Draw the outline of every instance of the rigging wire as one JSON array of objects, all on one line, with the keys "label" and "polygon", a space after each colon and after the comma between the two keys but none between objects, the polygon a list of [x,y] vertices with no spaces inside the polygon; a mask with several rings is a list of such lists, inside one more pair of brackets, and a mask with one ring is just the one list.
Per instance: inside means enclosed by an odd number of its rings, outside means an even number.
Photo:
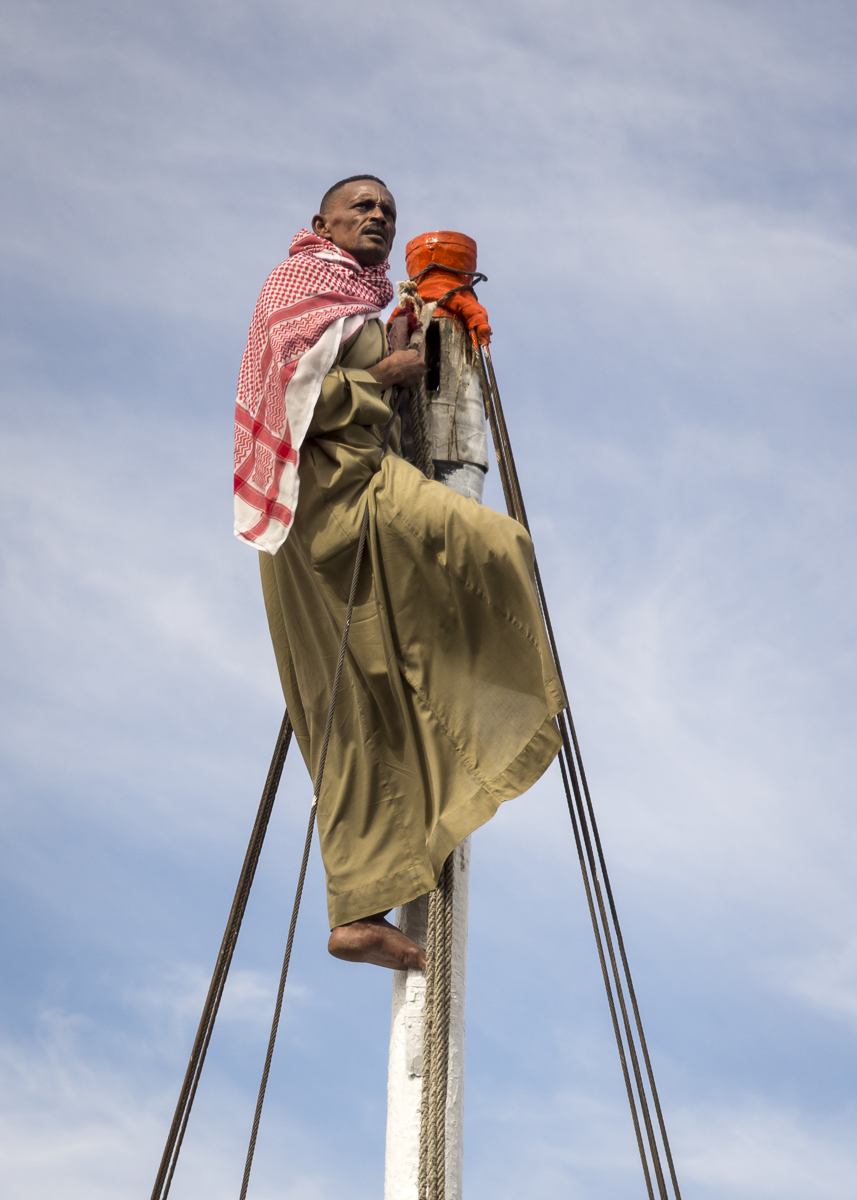
[{"label": "rigging wire", "polygon": [[152,1193],[152,1200],[166,1200],[169,1192],[223,992],[277,792],[292,735],[292,725],[287,711],[284,716],[254,824],[201,1018]]},{"label": "rigging wire", "polygon": [[[354,568],[330,699],[301,864],[290,923],[267,1050],[257,1099],[240,1192],[240,1200],[245,1200],[255,1153],[258,1132],[278,1030],[296,928],[302,897],[329,745],[357,591],[369,528],[369,497],[367,493],[366,504],[361,525]],[[394,423],[408,389],[399,389],[384,435],[379,458],[378,471],[386,454]]]},{"label": "rigging wire", "polygon": [[[660,1200],[669,1200],[658,1141],[651,1117],[651,1108],[639,1061],[642,1053],[648,1087],[675,1200],[682,1199],[640,1013],[572,715],[568,704],[557,719],[563,744],[558,756],[600,964],[649,1200],[654,1200],[651,1171],[654,1175]],[[520,521],[529,532],[529,524],[489,348],[482,346],[474,333],[473,341],[486,411],[509,515]],[[535,574],[538,593],[560,681],[567,695],[541,574],[536,559]],[[647,1155],[640,1123],[640,1117],[646,1133]],[[633,1026],[628,1013],[628,999],[633,1013]],[[617,1017],[616,1003],[622,1016],[621,1028]]]},{"label": "rigging wire", "polygon": [[[653,1106],[675,1200],[681,1197],[662,1110],[572,715],[568,706],[556,718],[563,743],[558,756],[589,911],[649,1200],[655,1200],[651,1176],[653,1171],[660,1200],[670,1200],[661,1161],[661,1152],[650,1111]],[[291,721],[285,713],[195,1040],[150,1200],[167,1200],[190,1115],[292,735]],[[240,1199],[245,1200],[274,1050],[313,835],[319,797],[367,535],[369,511],[367,498],[335,675],[273,1019],[242,1180]],[[529,523],[490,353],[473,334],[472,338],[488,423],[491,430],[507,511],[529,531]],[[538,561],[534,561],[537,590],[560,682],[567,695]],[[386,453],[395,417],[405,394],[401,389],[381,444],[381,462]],[[646,1081],[640,1068],[640,1054],[645,1067]]]},{"label": "rigging wire", "polygon": [[[286,710],[259,808],[188,1066],[150,1200],[166,1200],[169,1193],[242,921],[293,730]],[[301,864],[263,1072],[257,1099],[240,1192],[240,1200],[245,1200],[254,1157],[259,1125],[272,1061],[315,824],[317,809],[358,584],[368,532],[369,512],[368,498],[361,526],[354,569],[314,790]],[[398,389],[398,394],[385,430],[380,452],[379,467],[387,451],[394,423],[400,407],[408,395],[407,389]]]}]

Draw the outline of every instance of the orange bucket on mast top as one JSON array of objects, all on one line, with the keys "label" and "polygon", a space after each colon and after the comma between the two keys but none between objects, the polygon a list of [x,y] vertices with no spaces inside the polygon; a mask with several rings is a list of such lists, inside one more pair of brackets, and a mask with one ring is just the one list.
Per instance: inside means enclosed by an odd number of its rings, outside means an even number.
[{"label": "orange bucket on mast top", "polygon": [[435,231],[422,234],[410,240],[406,246],[406,266],[410,279],[416,279],[418,292],[424,300],[442,300],[450,292],[454,292],[436,311],[437,316],[457,317],[485,345],[490,340],[491,332],[486,310],[477,301],[471,287],[477,272],[477,243],[467,235],[453,231]]},{"label": "orange bucket on mast top", "polygon": [[[437,264],[431,274],[440,273],[440,268],[446,266],[471,275],[476,274],[477,246],[475,240],[461,233],[450,231],[437,231],[422,234],[410,240],[406,246],[406,265],[410,279],[428,267]],[[463,282],[459,277],[457,283]]]}]

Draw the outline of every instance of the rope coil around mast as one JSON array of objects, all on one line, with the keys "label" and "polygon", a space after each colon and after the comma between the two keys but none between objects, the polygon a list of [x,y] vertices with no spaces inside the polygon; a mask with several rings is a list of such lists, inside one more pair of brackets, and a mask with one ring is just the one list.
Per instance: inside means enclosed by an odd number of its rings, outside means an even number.
[{"label": "rope coil around mast", "polygon": [[445,861],[436,889],[429,894],[426,948],[426,983],[423,1015],[424,1019],[418,1181],[418,1200],[445,1200],[446,1182],[446,1123],[452,982],[452,960],[454,897],[454,854]]}]

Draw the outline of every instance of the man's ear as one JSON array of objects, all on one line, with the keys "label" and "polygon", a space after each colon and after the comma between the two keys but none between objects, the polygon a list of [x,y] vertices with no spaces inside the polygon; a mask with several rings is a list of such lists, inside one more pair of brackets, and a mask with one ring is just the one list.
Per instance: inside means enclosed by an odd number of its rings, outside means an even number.
[{"label": "man's ear", "polygon": [[313,232],[318,236],[329,240],[329,231],[326,219],[322,214],[316,214],[312,219],[311,223]]}]

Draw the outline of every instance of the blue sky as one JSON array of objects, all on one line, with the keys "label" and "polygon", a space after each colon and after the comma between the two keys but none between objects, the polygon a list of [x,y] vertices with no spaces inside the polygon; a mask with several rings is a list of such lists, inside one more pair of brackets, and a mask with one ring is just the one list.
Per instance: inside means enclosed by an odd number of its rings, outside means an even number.
[{"label": "blue sky", "polygon": [[[402,278],[404,241],[427,228],[457,228],[477,238],[499,376],[684,1192],[701,1200],[851,1200],[857,1188],[857,1003],[855,523],[857,256],[855,116],[857,12],[850,3],[718,2],[270,3],[266,0],[7,2],[0,20],[2,48],[3,561],[3,984],[0,990],[0,1182],[9,1200],[130,1200],[149,1192],[282,712],[253,554],[231,537],[231,418],[238,363],[258,287],[333,179],[364,169],[388,180],[401,212],[392,277]],[[468,1015],[466,1190],[469,1200],[631,1200],[644,1194],[558,776],[553,772],[474,837]],[[328,959],[321,870],[315,854],[251,1192],[259,1200],[369,1200],[382,1194],[389,976]],[[296,756],[287,771],[176,1182],[175,1200],[236,1196],[311,788]]]}]

